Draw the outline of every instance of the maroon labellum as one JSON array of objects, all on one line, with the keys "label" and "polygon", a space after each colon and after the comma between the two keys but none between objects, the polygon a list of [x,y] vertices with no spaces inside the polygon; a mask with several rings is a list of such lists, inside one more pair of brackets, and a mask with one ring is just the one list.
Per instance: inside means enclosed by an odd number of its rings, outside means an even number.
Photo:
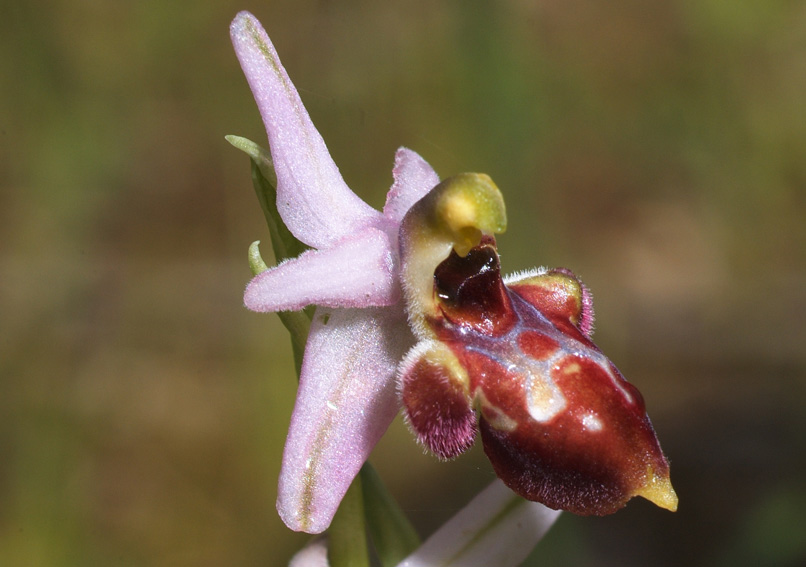
[{"label": "maroon labellum", "polygon": [[[421,442],[441,459],[454,458],[472,445],[478,428],[489,460],[504,483],[525,498],[583,515],[605,515],[622,508],[631,497],[640,495],[665,508],[675,510],[678,502],[669,479],[669,467],[648,417],[642,397],[591,340],[593,317],[591,295],[578,278],[566,269],[538,270],[507,279],[502,278],[495,240],[487,234],[463,257],[454,250],[434,268],[430,301],[411,301],[413,290],[407,290],[408,309],[418,309],[421,316],[418,332],[421,340],[401,364],[400,390],[406,419]],[[416,246],[401,245],[404,265],[417,255]],[[415,222],[403,223],[402,240]],[[416,205],[410,215],[418,215]]]}]

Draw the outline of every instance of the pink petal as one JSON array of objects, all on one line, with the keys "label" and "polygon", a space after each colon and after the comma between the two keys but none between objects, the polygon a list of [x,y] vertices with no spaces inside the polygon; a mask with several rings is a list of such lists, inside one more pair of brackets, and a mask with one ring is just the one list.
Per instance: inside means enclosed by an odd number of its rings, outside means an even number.
[{"label": "pink petal", "polygon": [[298,239],[315,248],[323,248],[379,218],[379,213],[370,207],[354,194],[344,182],[320,135],[314,126],[265,31],[255,17],[247,12],[240,12],[232,22],[230,30],[232,42],[257,103],[266,128],[278,181],[277,194],[277,207],[285,223]]},{"label": "pink petal", "polygon": [[387,196],[387,200],[384,209],[384,215],[398,224],[410,207],[440,182],[439,177],[433,169],[423,158],[413,151],[406,148],[400,148],[396,153],[393,172],[394,182]]},{"label": "pink petal", "polygon": [[390,305],[398,302],[400,291],[395,276],[395,261],[388,235],[379,229],[368,228],[357,236],[349,238],[328,249],[307,251],[296,258],[285,262],[256,276],[247,286],[244,297],[244,303],[250,310],[262,312],[289,310],[298,310],[307,305],[314,304],[332,307],[361,307]]},{"label": "pink petal", "polygon": [[505,487],[500,480],[496,480],[428,539],[411,555],[397,566],[402,567],[486,567],[492,565],[499,567],[515,567],[521,564],[561,513],[547,508],[541,504],[524,500]]},{"label": "pink petal", "polygon": [[397,363],[414,341],[401,307],[393,306],[384,308],[350,309],[317,308],[308,340],[297,399],[285,448],[279,486],[277,507],[281,517],[290,529],[319,534],[328,527],[347,489],[371,451],[397,413],[398,405],[394,379]]}]

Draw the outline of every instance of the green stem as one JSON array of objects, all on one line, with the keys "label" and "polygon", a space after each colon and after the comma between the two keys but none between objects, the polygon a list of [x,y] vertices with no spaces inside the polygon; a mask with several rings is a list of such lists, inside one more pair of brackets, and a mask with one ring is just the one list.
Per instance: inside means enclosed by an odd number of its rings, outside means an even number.
[{"label": "green stem", "polygon": [[361,476],[357,476],[351,485],[341,503],[335,515],[328,532],[329,536],[328,555],[330,567],[369,567],[369,557],[367,544]]},{"label": "green stem", "polygon": [[396,501],[386,488],[377,472],[368,461],[362,468],[360,474],[365,504],[365,514],[369,532],[382,567],[393,567],[397,565],[420,545],[420,538]]},{"label": "green stem", "polygon": [[[290,334],[297,376],[300,376],[302,361],[306,342],[309,331],[311,319],[311,315],[309,310],[291,311],[278,312],[277,315]],[[268,269],[267,265],[260,254],[259,247],[259,241],[255,241],[250,245],[248,254],[250,267],[254,276]]]}]

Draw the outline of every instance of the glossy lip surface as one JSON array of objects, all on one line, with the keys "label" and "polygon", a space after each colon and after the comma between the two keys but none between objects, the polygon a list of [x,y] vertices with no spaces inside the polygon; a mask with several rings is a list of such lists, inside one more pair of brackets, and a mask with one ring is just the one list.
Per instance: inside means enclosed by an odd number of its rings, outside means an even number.
[{"label": "glossy lip surface", "polygon": [[[631,497],[640,495],[667,509],[676,510],[677,498],[669,482],[669,468],[645,410],[643,398],[590,339],[593,317],[591,296],[583,284],[567,269],[532,271],[504,281],[493,236],[485,235],[464,256],[455,249],[434,268],[432,302],[422,308],[425,328],[417,335],[423,340],[407,357],[401,369],[401,393],[408,422],[423,444],[442,458],[453,458],[471,445],[477,426],[487,455],[502,481],[522,497],[582,515],[605,515],[622,508]],[[408,305],[410,310],[420,308],[421,304]],[[419,214],[416,206],[409,214]]]},{"label": "glossy lip surface", "polygon": [[[506,287],[500,277],[494,242],[486,241],[469,254],[483,259],[451,257],[446,263],[479,265],[478,273],[459,283],[455,295],[468,298],[457,301],[444,291],[438,298],[450,297],[450,308],[443,310],[444,318],[431,321],[441,340],[448,344],[469,374],[469,390],[479,409],[479,426],[485,450],[500,478],[511,488],[528,499],[584,515],[604,515],[620,509],[635,493],[656,496],[644,489],[658,478],[668,478],[668,463],[662,454],[639,391],[628,383],[601,351],[576,326],[569,326],[569,315],[559,327],[536,306]],[[659,503],[671,508],[669,500],[660,498]],[[445,278],[436,277],[438,289]],[[505,320],[500,325],[488,319]],[[472,285],[481,278],[484,285]],[[538,341],[539,348],[529,348]]]}]

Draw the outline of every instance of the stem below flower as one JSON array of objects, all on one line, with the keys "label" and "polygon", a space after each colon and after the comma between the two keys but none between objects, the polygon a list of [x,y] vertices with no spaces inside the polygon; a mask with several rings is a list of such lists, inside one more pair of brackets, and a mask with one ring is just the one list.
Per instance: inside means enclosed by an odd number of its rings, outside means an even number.
[{"label": "stem below flower", "polygon": [[365,512],[368,529],[382,567],[393,567],[414,551],[420,544],[420,538],[396,501],[386,488],[377,472],[368,461],[362,468],[360,475],[365,503]]},{"label": "stem below flower", "polygon": [[331,567],[369,567],[369,560],[364,513],[364,504],[362,490],[361,476],[359,475],[354,480],[343,499],[329,529],[329,544],[328,559]]}]

